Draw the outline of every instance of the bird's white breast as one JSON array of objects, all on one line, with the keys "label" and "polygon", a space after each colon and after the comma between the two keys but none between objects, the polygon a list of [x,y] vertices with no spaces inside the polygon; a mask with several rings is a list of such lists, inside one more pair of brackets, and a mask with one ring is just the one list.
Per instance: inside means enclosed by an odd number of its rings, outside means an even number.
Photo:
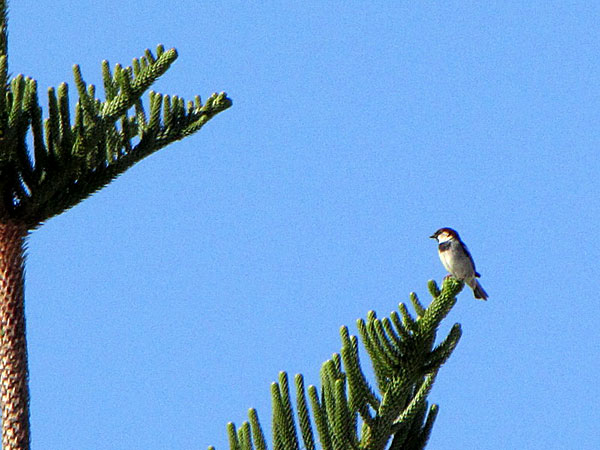
[{"label": "bird's white breast", "polygon": [[449,239],[450,243],[449,247],[445,250],[439,252],[440,259],[445,268],[449,272],[455,277],[461,280],[469,279],[474,277],[474,271],[473,266],[469,257],[463,250],[461,244],[457,241],[453,239]]}]

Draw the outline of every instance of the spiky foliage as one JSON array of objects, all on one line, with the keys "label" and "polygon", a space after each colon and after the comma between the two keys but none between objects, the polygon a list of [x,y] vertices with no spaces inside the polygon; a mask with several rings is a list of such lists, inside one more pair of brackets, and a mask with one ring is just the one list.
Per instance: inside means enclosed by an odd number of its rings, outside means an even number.
[{"label": "spiky foliage", "polygon": [[[414,293],[409,296],[417,317],[412,317],[404,303],[399,306],[400,314],[392,312],[389,318],[379,319],[371,311],[366,320],[359,320],[358,325],[361,341],[370,358],[376,382],[376,389],[369,382],[360,365],[358,338],[349,335],[347,327],[341,327],[342,350],[322,365],[320,394],[315,386],[305,388],[303,375],[296,375],[296,414],[290,396],[289,381],[286,373],[280,373],[279,382],[271,385],[273,410],[272,417],[272,449],[277,450],[316,450],[318,441],[322,450],[419,450],[425,447],[438,411],[437,404],[428,405],[427,398],[440,368],[452,353],[462,335],[459,323],[454,325],[445,339],[435,346],[438,327],[456,302],[456,297],[463,287],[463,283],[449,277],[444,283],[441,292],[434,280],[429,282],[429,291],[434,299],[426,309]],[[251,408],[248,420],[238,430],[231,422],[227,427],[231,450],[267,450],[266,440],[255,410]]]},{"label": "spiky foliage", "polygon": [[104,100],[98,98],[95,86],[84,82],[79,66],[74,66],[74,76],[78,99],[74,106],[72,119],[68,85],[48,89],[47,119],[43,119],[36,80],[22,75],[9,79],[7,47],[7,1],[0,0],[0,323],[0,392],[2,416],[2,449],[7,450],[27,450],[29,446],[29,396],[23,289],[25,239],[28,232],[46,220],[68,209],[98,190],[143,158],[173,142],[195,133],[215,115],[232,105],[225,93],[214,94],[203,104],[198,96],[187,103],[180,97],[151,92],[149,111],[145,110],[140,98],[159,77],[165,73],[178,56],[176,50],[158,46],[155,54],[148,50],[128,68],[116,64],[112,69],[107,61],[102,62]]},{"label": "spiky foliage", "polygon": [[[167,71],[177,57],[176,49],[166,50],[159,45],[154,55],[149,49],[141,59],[134,59],[131,66],[123,67],[118,64],[112,69],[107,61],[102,62],[102,70],[105,100],[97,98],[96,87],[84,81],[79,66],[74,66],[74,77],[78,97],[72,119],[69,97],[69,90],[66,84],[48,90],[48,118],[43,121],[36,80],[19,75],[8,82],[7,55],[0,55],[0,86],[7,86],[6,94],[0,98],[0,221],[10,220],[24,224],[30,229],[73,206],[108,183],[143,158],[173,142],[195,133],[214,116],[232,105],[225,93],[214,94],[203,104],[198,96],[193,101],[185,102],[183,98],[151,92],[149,112],[142,106],[141,96],[156,80]],[[27,148],[26,136],[31,130],[33,151]]]}]

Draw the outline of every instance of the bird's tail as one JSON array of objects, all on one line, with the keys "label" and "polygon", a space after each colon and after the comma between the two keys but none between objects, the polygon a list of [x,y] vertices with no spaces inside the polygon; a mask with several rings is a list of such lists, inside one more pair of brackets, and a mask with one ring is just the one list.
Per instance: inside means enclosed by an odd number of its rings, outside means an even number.
[{"label": "bird's tail", "polygon": [[488,296],[486,292],[480,284],[477,279],[473,278],[468,284],[472,289],[474,294],[475,299],[487,300]]}]

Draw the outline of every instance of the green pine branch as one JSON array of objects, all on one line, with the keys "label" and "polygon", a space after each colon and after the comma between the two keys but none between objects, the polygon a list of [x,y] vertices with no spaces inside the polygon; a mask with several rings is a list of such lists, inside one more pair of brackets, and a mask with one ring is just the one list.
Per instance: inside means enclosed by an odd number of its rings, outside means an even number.
[{"label": "green pine branch", "polygon": [[[0,84],[6,87],[5,95],[0,95],[0,221],[12,220],[24,224],[30,229],[70,208],[106,185],[140,160],[173,142],[197,132],[213,117],[231,106],[231,101],[224,93],[211,95],[203,104],[199,96],[187,102],[180,97],[150,92],[148,112],[144,107],[141,98],[154,82],[168,70],[177,57],[176,49],[165,50],[163,46],[158,46],[155,54],[148,50],[128,68],[117,64],[112,69],[106,60],[101,64],[105,100],[98,99],[95,86],[84,81],[80,68],[77,64],[73,70],[78,100],[71,118],[69,87],[64,83],[48,90],[48,117],[43,120],[36,80],[19,74],[9,81],[6,54],[0,54]],[[27,136],[31,132],[32,150],[27,148]],[[0,53],[4,44],[0,38]]]},{"label": "green pine branch", "polygon": [[[48,219],[70,208],[106,185],[137,162],[156,151],[199,130],[213,117],[231,106],[231,101],[224,93],[211,95],[203,104],[199,96],[188,102],[179,97],[150,92],[148,112],[141,101],[142,96],[170,67],[177,58],[177,52],[158,45],[155,54],[148,50],[129,67],[111,66],[105,60],[102,64],[104,99],[100,99],[94,85],[86,83],[78,65],[73,68],[77,100],[72,109],[67,83],[48,90],[47,118],[43,116],[36,80],[22,75],[9,77],[7,58],[7,0],[0,0],[0,279],[0,321],[2,325],[0,336],[0,388],[2,420],[2,448],[6,450],[29,450],[30,443],[28,371],[23,292],[25,239],[27,233]],[[248,436],[250,428],[245,426]]]},{"label": "green pine branch", "polygon": [[[322,450],[420,450],[426,447],[439,407],[435,404],[429,405],[427,399],[439,370],[453,352],[461,336],[461,327],[457,323],[439,344],[435,345],[438,327],[456,302],[456,297],[463,287],[463,283],[453,278],[447,278],[440,289],[434,281],[429,282],[429,290],[434,300],[425,308],[414,293],[409,296],[416,316],[410,314],[405,304],[399,304],[399,314],[393,311],[389,318],[379,319],[373,311],[365,319],[357,322],[361,341],[371,361],[375,378],[375,388],[368,380],[360,365],[358,338],[350,335],[346,326],[341,328],[342,347],[340,352],[324,363],[321,370],[321,391],[311,385],[306,390],[303,375],[295,375],[296,402],[292,404],[288,376],[284,371],[280,373],[278,382],[271,385],[272,405],[272,450],[316,450],[318,441]],[[238,430],[232,422],[227,427],[231,450],[266,450],[268,446],[255,409],[250,409],[249,418]]]}]

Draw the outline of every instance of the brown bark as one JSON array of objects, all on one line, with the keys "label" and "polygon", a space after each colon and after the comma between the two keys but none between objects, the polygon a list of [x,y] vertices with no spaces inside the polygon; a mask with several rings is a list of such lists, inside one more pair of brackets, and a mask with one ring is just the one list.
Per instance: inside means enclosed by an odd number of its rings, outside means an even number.
[{"label": "brown bark", "polygon": [[27,231],[25,227],[19,224],[5,223],[0,223],[0,394],[2,417],[2,450],[29,450],[29,397],[27,352],[25,330],[24,303],[24,250]]}]

